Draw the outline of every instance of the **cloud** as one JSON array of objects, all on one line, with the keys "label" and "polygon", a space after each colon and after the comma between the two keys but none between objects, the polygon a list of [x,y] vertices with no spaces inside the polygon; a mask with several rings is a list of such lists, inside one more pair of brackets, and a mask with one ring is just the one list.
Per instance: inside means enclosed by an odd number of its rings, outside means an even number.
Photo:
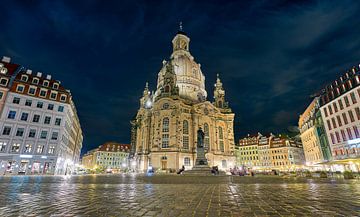
[{"label": "cloud", "polygon": [[337,77],[345,70],[358,62],[360,54],[360,34],[358,14],[360,4],[356,1],[264,1],[242,2],[235,1],[209,2],[189,1],[185,4],[180,1],[160,1],[153,5],[143,1],[131,2],[116,1],[105,4],[101,1],[38,1],[29,3],[25,1],[10,1],[0,20],[2,31],[0,35],[0,50],[2,55],[12,56],[14,61],[38,71],[52,74],[54,78],[59,79],[73,94],[85,135],[84,151],[96,146],[108,140],[123,142],[130,142],[129,122],[138,107],[138,99],[141,95],[145,82],[149,81],[153,90],[156,85],[157,74],[163,59],[169,58],[171,51],[171,40],[177,30],[179,21],[183,21],[184,29],[191,39],[190,49],[196,61],[200,62],[205,75],[208,99],[212,99],[212,90],[216,74],[220,72],[226,92],[226,97],[236,115],[235,134],[238,138],[248,133],[265,132],[281,132],[291,125],[296,125],[298,116],[310,101],[309,96]]}]

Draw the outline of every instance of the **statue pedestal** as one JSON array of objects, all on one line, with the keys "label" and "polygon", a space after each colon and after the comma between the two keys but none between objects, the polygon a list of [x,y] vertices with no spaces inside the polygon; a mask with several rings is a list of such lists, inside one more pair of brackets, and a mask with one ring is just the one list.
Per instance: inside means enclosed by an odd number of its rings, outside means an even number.
[{"label": "statue pedestal", "polygon": [[187,170],[182,173],[185,175],[193,175],[210,176],[212,175],[211,170],[211,169],[208,164],[208,162],[205,156],[205,151],[203,147],[201,148],[198,147],[197,150],[197,157],[195,163],[195,164],[191,170]]}]

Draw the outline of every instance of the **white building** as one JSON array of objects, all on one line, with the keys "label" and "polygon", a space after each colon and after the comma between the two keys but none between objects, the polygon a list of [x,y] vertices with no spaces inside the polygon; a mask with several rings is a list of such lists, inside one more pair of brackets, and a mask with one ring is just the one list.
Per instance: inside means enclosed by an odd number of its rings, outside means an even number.
[{"label": "white building", "polygon": [[359,170],[359,162],[355,163],[355,162],[360,156],[360,90],[359,67],[354,67],[342,76],[326,87],[323,91],[321,98],[321,107],[320,107],[322,118],[324,121],[326,131],[332,154],[333,160],[340,163],[344,163],[345,169]]},{"label": "white building", "polygon": [[78,117],[69,91],[64,89],[60,82],[52,79],[50,75],[44,76],[40,73],[34,73],[30,70],[21,70],[11,78],[10,89],[6,97],[0,118],[0,161],[1,165],[0,170],[2,174],[6,173],[17,174],[68,174],[72,172],[76,163],[78,163],[83,137]]}]

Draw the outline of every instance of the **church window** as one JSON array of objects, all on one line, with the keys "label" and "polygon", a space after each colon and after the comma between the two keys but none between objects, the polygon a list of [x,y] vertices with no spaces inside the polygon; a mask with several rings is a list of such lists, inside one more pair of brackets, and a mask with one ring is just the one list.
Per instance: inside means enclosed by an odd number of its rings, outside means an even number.
[{"label": "church window", "polygon": [[165,117],[163,120],[162,133],[163,131],[162,136],[162,148],[168,148],[169,146],[169,118]]},{"label": "church window", "polygon": [[189,157],[185,157],[184,160],[184,166],[190,166],[190,158]]},{"label": "church window", "polygon": [[222,127],[219,127],[219,141],[220,151],[223,152],[224,152],[224,148],[223,135],[223,131]]},{"label": "church window", "polygon": [[189,147],[189,125],[187,120],[184,120],[183,123],[183,147],[184,149],[188,149]]},{"label": "church window", "polygon": [[162,132],[169,132],[169,118],[165,117],[163,120]]},{"label": "church window", "polygon": [[189,134],[189,129],[188,122],[189,121],[185,120],[183,122],[183,134]]},{"label": "church window", "polygon": [[170,86],[168,85],[165,86],[165,91],[166,93],[170,92]]},{"label": "church window", "polygon": [[183,138],[183,147],[184,149],[188,149],[189,147],[189,136],[188,135],[184,135]]},{"label": "church window", "polygon": [[168,103],[164,103],[162,107],[164,109],[168,109],[169,108],[169,104]]},{"label": "church window", "polygon": [[162,148],[168,148],[169,146],[169,134],[162,134]]},{"label": "church window", "polygon": [[219,139],[222,140],[223,138],[223,132],[222,127],[219,127]]},{"label": "church window", "polygon": [[207,149],[209,148],[210,141],[209,136],[210,138],[209,133],[209,126],[206,122],[204,125],[204,148]]}]

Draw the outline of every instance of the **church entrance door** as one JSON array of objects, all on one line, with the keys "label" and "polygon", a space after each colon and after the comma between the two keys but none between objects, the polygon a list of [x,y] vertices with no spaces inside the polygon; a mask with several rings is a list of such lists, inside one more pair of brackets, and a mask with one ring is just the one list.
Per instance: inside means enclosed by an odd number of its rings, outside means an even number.
[{"label": "church entrance door", "polygon": [[161,165],[162,170],[166,170],[167,168],[167,161],[166,160],[162,160]]}]

